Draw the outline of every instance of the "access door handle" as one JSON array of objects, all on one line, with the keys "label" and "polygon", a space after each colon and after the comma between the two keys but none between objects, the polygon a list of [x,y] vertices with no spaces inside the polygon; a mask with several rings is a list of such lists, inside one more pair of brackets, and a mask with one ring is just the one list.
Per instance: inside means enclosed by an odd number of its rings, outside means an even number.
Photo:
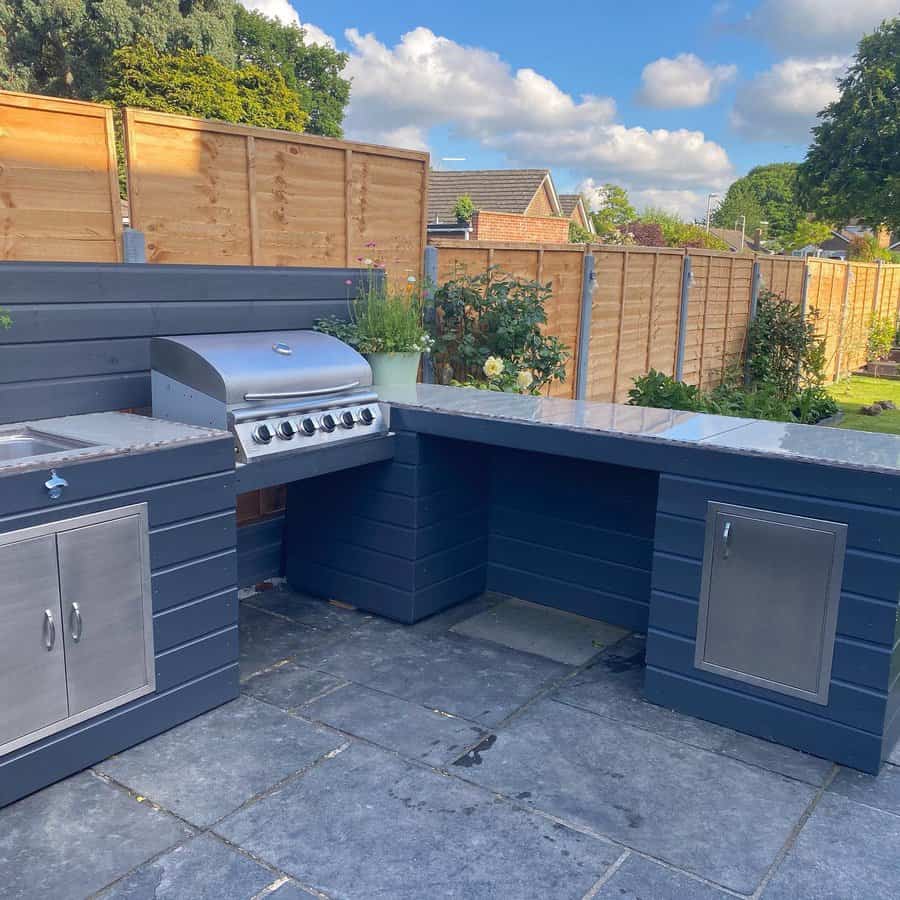
[{"label": "access door handle", "polygon": [[722,533],[722,554],[724,559],[728,558],[730,554],[730,546],[732,526],[732,521],[726,521]]},{"label": "access door handle", "polygon": [[47,651],[52,651],[55,644],[56,634],[55,624],[52,613],[48,608],[44,613],[44,629],[45,647]]},{"label": "access door handle", "polygon": [[83,631],[83,621],[79,604],[76,602],[71,605],[70,624],[73,641],[77,643],[81,639]]}]

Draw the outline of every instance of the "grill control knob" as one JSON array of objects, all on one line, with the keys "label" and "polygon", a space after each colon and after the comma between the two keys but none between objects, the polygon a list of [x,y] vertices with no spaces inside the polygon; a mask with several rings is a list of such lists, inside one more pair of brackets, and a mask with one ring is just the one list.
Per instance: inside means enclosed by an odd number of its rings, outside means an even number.
[{"label": "grill control knob", "polygon": [[362,424],[367,426],[372,424],[374,420],[374,416],[372,412],[368,407],[365,407],[359,411],[359,422]]},{"label": "grill control knob", "polygon": [[310,436],[314,434],[316,430],[316,425],[313,419],[307,417],[302,420],[300,424],[300,429],[303,435]]},{"label": "grill control knob", "polygon": [[290,440],[294,438],[296,431],[291,421],[285,420],[278,426],[278,430],[280,437],[286,440]]},{"label": "grill control knob", "polygon": [[321,417],[321,427],[325,432],[330,433],[334,431],[336,427],[336,422],[334,418],[331,414],[326,414]]},{"label": "grill control knob", "polygon": [[355,421],[352,412],[348,411],[341,412],[340,420],[342,427],[346,429],[350,429],[354,427]]},{"label": "grill control knob", "polygon": [[254,441],[261,444],[266,445],[271,442],[273,435],[269,426],[263,423],[258,426],[253,430],[252,435]]}]

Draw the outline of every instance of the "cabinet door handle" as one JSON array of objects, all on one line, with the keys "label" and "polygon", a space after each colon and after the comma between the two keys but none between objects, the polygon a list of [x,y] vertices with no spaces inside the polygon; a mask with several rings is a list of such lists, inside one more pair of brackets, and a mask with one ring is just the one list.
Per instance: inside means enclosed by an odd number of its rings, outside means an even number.
[{"label": "cabinet door handle", "polygon": [[48,608],[44,613],[44,624],[45,646],[47,651],[52,651],[55,644],[56,634],[56,628],[52,613]]},{"label": "cabinet door handle", "polygon": [[726,521],[723,529],[722,536],[723,558],[727,559],[730,554],[730,546],[732,525],[732,521]]},{"label": "cabinet door handle", "polygon": [[72,604],[71,611],[70,624],[72,635],[73,642],[79,642],[82,636],[83,630],[83,623],[79,604],[76,602]]}]

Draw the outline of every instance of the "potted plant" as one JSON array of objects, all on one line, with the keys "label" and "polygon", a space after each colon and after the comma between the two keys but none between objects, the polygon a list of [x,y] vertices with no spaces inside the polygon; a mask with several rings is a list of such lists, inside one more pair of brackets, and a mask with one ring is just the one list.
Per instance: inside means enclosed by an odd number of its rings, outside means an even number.
[{"label": "potted plant", "polygon": [[471,224],[474,215],[476,210],[473,200],[468,194],[462,194],[456,201],[453,210],[455,216],[458,224]]},{"label": "potted plant", "polygon": [[408,278],[404,289],[399,289],[382,276],[382,265],[365,259],[369,274],[363,281],[360,292],[351,305],[349,322],[333,317],[317,321],[315,329],[332,335],[350,344],[366,357],[372,368],[375,385],[411,385],[416,383],[422,354],[430,351],[433,341],[423,324],[424,305],[414,276]]}]

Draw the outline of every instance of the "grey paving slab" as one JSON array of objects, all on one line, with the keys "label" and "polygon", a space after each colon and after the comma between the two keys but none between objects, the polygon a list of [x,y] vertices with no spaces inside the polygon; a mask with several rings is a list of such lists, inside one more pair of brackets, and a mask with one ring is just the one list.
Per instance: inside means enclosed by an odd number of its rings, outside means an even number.
[{"label": "grey paving slab", "polygon": [[458,761],[467,778],[573,823],[580,823],[636,849],[737,891],[749,893],[756,887],[815,794],[816,788],[705,750],[693,747],[546,698],[532,705],[498,734],[493,744]]},{"label": "grey paving slab", "polygon": [[0,811],[0,892],[6,900],[18,899],[81,898],[95,892],[141,863],[189,837],[193,832],[171,816],[138,802],[116,787],[108,784],[88,771],[48,788]]},{"label": "grey paving slab", "polygon": [[318,630],[260,610],[242,603],[240,611],[240,667],[243,680],[282,661],[298,659],[302,663],[304,658],[319,652],[337,638],[333,630]]},{"label": "grey paving slab", "polygon": [[600,900],[672,900],[725,900],[732,895],[640,856],[632,854],[594,896]]},{"label": "grey paving slab", "polygon": [[286,588],[276,590],[259,592],[245,599],[243,603],[248,606],[280,615],[302,624],[321,630],[329,630],[354,627],[368,618],[368,614],[358,610],[341,607],[326,600],[315,598]]},{"label": "grey paving slab", "polygon": [[390,630],[400,631],[420,637],[427,638],[445,635],[456,624],[492,608],[508,599],[507,596],[488,591],[419,621],[413,625],[406,625],[375,616],[371,617],[371,623],[385,631]]},{"label": "grey paving slab", "polygon": [[784,775],[817,785],[823,784],[834,765],[830,762],[777,744],[744,734],[649,703],[643,699],[644,659],[645,639],[639,636],[632,636],[602,654],[595,663],[563,686],[554,696],[562,702],[694,746],[712,750]]},{"label": "grey paving slab", "polygon": [[103,892],[100,896],[105,900],[203,900],[249,900],[281,877],[233,849],[212,835],[202,834],[139,868]]},{"label": "grey paving slab", "polygon": [[894,900],[900,895],[900,817],[856,803],[841,796],[826,792],[820,801],[762,895],[765,900]]},{"label": "grey paving slab", "polygon": [[105,761],[95,768],[135,791],[151,799],[194,824],[206,826],[232,811],[253,796],[267,789],[341,744],[341,739],[279,710],[248,697],[243,697]]},{"label": "grey paving slab", "polygon": [[885,766],[878,776],[868,775],[851,769],[841,769],[829,786],[828,790],[858,802],[889,812],[900,815],[900,771],[892,766]]},{"label": "grey paving slab", "polygon": [[317,655],[307,657],[306,664],[342,678],[484,724],[496,724],[536,694],[546,684],[565,675],[571,669],[556,662],[495,645],[449,634],[427,639],[411,633],[373,623],[336,642]]},{"label": "grey paving slab", "polygon": [[510,598],[488,610],[455,625],[452,630],[458,634],[492,642],[575,666],[582,665],[608,645],[616,643],[627,635],[627,631],[610,624],[515,598]]},{"label": "grey paving slab", "polygon": [[892,764],[900,766],[900,741],[894,747],[888,757],[888,761]]},{"label": "grey paving slab", "polygon": [[242,686],[242,692],[286,710],[292,710],[300,707],[319,696],[345,683],[343,680],[317,670],[311,669],[288,661],[274,668],[251,677]]},{"label": "grey paving slab", "polygon": [[317,896],[310,891],[307,891],[293,881],[287,881],[273,891],[266,895],[265,900],[309,900],[310,896]]},{"label": "grey paving slab", "polygon": [[621,852],[614,845],[572,830],[515,807],[475,787],[407,763],[378,749],[359,743],[263,799],[217,824],[216,831],[303,882],[338,898],[396,900],[430,898],[486,898],[551,897],[557,900],[581,898]]},{"label": "grey paving slab", "polygon": [[488,734],[485,730],[461,719],[435,712],[420,705],[354,684],[349,685],[307,705],[302,711],[303,716],[321,722],[434,766],[447,765],[468,747],[482,740]]}]

